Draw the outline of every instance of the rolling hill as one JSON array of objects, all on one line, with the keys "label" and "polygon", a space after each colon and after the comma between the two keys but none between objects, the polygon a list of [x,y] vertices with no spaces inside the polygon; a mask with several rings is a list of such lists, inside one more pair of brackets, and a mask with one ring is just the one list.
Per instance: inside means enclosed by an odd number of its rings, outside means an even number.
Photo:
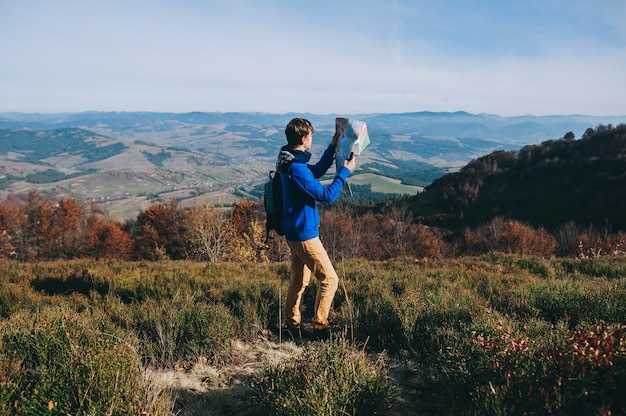
[{"label": "rolling hill", "polygon": [[626,123],[614,127],[601,125],[594,129],[589,128],[578,141],[571,136],[526,146],[517,151],[496,151],[470,162],[457,172],[447,174],[435,180],[422,193],[410,198],[414,218],[424,223],[450,228],[470,227],[487,222],[496,217],[519,221],[554,232],[569,221],[584,227],[592,226],[604,232],[626,231],[626,128]]},{"label": "rolling hill", "polygon": [[[258,197],[267,173],[273,166],[276,152],[284,142],[284,126],[292,117],[301,116],[311,119],[316,129],[313,153],[318,156],[333,135],[335,115],[243,113],[212,113],[86,112],[82,113],[47,114],[0,113],[0,198],[37,188],[49,196],[60,198],[71,196],[81,201],[94,200],[103,204],[112,216],[129,219],[155,200],[166,200],[173,197],[191,204],[198,198],[209,199],[218,204],[228,204],[243,196]],[[417,112],[401,114],[370,114],[349,116],[367,121],[372,144],[359,159],[354,183],[373,183],[380,192],[413,194],[445,174],[456,171],[470,162],[494,151],[514,151],[524,146],[562,137],[569,131],[581,136],[587,128],[603,123],[622,123],[626,117],[556,116],[544,117],[503,117],[482,114]]]}]

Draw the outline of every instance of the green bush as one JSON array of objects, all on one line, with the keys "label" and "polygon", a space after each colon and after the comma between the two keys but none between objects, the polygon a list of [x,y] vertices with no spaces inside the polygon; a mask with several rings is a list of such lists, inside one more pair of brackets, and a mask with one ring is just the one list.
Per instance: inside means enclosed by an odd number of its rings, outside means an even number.
[{"label": "green bush", "polygon": [[580,275],[587,277],[599,277],[609,279],[618,279],[626,276],[626,257],[612,257],[607,256],[590,259],[576,259],[566,258],[553,261],[565,276]]},{"label": "green bush", "polygon": [[266,414],[291,416],[296,415],[332,416],[337,415],[367,415],[386,414],[394,398],[395,392],[386,375],[381,363],[371,363],[363,353],[343,342],[330,342],[309,345],[305,350],[303,356],[293,362],[269,365],[253,385],[256,393],[255,398],[264,408]]},{"label": "green bush", "polygon": [[114,326],[101,313],[79,314],[61,307],[46,307],[36,314],[28,312],[15,314],[1,326],[0,363],[4,382],[0,384],[0,413],[20,415],[25,414],[91,415],[98,414],[122,415],[133,414],[138,408],[137,386],[142,384],[138,355],[136,349],[137,341]]},{"label": "green bush", "polygon": [[138,336],[141,341],[141,352],[144,363],[160,367],[172,367],[176,362],[194,361],[201,356],[207,357],[228,349],[239,333],[237,320],[233,317],[228,308],[223,305],[210,303],[190,297],[157,301],[149,299],[142,303],[128,305],[109,299],[107,303],[111,319],[119,325]]},{"label": "green bush", "polygon": [[359,340],[366,342],[368,346],[377,350],[386,349],[397,352],[407,347],[409,337],[402,323],[401,311],[399,307],[398,299],[390,289],[389,283],[382,280],[375,280],[356,286],[352,297],[354,304],[354,332]]},{"label": "green bush", "polygon": [[240,334],[243,337],[250,335],[256,336],[256,333],[249,333],[245,328],[277,328],[278,314],[283,312],[279,309],[278,298],[279,282],[269,282],[262,280],[240,280],[237,285],[233,285],[225,290],[217,300],[228,308],[241,325],[242,330]]}]

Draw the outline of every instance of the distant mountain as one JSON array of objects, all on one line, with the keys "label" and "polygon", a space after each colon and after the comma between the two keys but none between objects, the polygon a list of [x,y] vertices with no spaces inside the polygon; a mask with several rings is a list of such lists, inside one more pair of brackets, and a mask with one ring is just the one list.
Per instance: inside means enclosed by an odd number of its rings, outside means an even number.
[{"label": "distant mountain", "polygon": [[[189,199],[210,194],[214,202],[227,204],[243,196],[258,197],[267,173],[273,166],[278,149],[285,143],[284,127],[292,117],[301,116],[313,121],[316,131],[312,153],[319,155],[333,135],[335,115],[246,113],[222,113],[84,112],[51,114],[0,113],[0,198],[12,193],[22,193],[36,187],[51,196],[103,201],[107,204],[125,205],[123,216],[129,215],[130,205],[144,206],[151,201],[170,198]],[[367,121],[371,144],[358,161],[358,174],[368,174],[399,181],[406,191],[412,193],[448,172],[456,170],[473,160],[495,151],[513,151],[523,146],[560,138],[570,132],[580,137],[586,129],[602,124],[626,122],[626,117],[546,116],[501,117],[487,114],[417,112],[398,114],[366,114],[340,115]]]},{"label": "distant mountain", "polygon": [[280,133],[290,119],[297,116],[309,118],[317,129],[328,130],[334,129],[334,120],[336,116],[356,118],[366,121],[371,135],[384,134],[392,135],[409,134],[420,136],[439,135],[455,137],[460,139],[471,138],[520,145],[531,144],[546,140],[558,138],[571,131],[579,138],[587,128],[602,124],[618,124],[626,121],[626,116],[588,116],[582,115],[526,116],[504,117],[487,114],[472,114],[465,112],[424,112],[389,114],[363,114],[339,115],[297,114],[293,113],[281,114],[233,112],[220,113],[214,112],[168,113],[144,112],[93,112],[46,114],[0,113],[0,129],[13,129],[28,128],[38,130],[46,130],[70,127],[80,127],[89,130],[107,129],[112,137],[128,137],[132,138],[150,131],[167,131],[204,126],[252,126],[278,129]]},{"label": "distant mountain", "polygon": [[[512,150],[525,145],[562,137],[570,131],[579,138],[587,128],[602,124],[616,124],[626,121],[626,117],[556,116],[541,116],[502,117],[488,114],[418,112],[414,113],[346,115],[366,121],[372,142],[368,153],[392,164],[394,160],[412,160],[439,167],[459,167],[473,159],[495,150]],[[79,113],[44,114],[0,113],[0,129],[55,130],[69,128],[79,128],[114,139],[135,139],[161,146],[172,146],[205,152],[226,154],[232,156],[236,154],[263,159],[265,163],[273,158],[276,151],[284,142],[283,128],[295,114],[239,113],[207,113],[203,112],[179,113],[127,112],[84,112]],[[301,114],[312,121],[318,133],[317,150],[326,144],[334,128],[335,115]]]},{"label": "distant mountain", "polygon": [[557,116],[525,116],[507,117],[485,114],[472,114],[464,112],[447,113],[419,112],[418,113],[386,114],[373,117],[367,121],[370,128],[394,134],[446,135],[461,138],[476,138],[505,144],[522,145],[538,143],[542,141],[559,138],[568,132],[572,132],[576,137],[580,137],[587,128],[602,124],[618,124],[626,121],[626,116],[612,117],[599,117],[579,115]]},{"label": "distant mountain", "polygon": [[593,226],[600,230],[610,227],[610,231],[626,231],[626,129],[626,123],[614,127],[601,125],[594,129],[588,129],[581,139],[577,140],[570,136],[533,145],[524,146],[518,151],[497,151],[472,161],[457,172],[445,175],[433,181],[424,192],[411,198],[411,204],[414,217],[425,223],[451,228],[468,227],[487,222],[496,217],[517,220],[553,231],[571,221],[582,227]]}]

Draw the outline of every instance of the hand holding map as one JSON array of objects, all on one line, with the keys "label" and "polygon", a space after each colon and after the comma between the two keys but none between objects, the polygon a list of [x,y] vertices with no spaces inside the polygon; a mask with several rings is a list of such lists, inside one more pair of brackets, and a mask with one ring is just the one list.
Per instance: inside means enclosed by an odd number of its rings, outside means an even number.
[{"label": "hand holding map", "polygon": [[351,155],[358,156],[363,152],[370,142],[366,123],[358,120],[352,120],[345,118],[336,118],[335,124],[337,133],[340,135],[336,145],[335,160],[337,173],[344,165],[344,160],[349,159]]}]

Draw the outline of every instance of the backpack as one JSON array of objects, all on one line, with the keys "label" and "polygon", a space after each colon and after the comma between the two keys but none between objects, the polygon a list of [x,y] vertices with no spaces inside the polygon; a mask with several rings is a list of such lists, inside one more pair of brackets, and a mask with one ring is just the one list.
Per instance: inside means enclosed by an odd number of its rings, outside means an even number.
[{"label": "backpack", "polygon": [[266,216],[266,243],[270,236],[271,231],[274,230],[278,235],[283,236],[284,234],[284,230],[282,222],[284,205],[283,204],[282,179],[278,171],[269,171],[269,181],[265,183],[264,192],[264,205]]}]

